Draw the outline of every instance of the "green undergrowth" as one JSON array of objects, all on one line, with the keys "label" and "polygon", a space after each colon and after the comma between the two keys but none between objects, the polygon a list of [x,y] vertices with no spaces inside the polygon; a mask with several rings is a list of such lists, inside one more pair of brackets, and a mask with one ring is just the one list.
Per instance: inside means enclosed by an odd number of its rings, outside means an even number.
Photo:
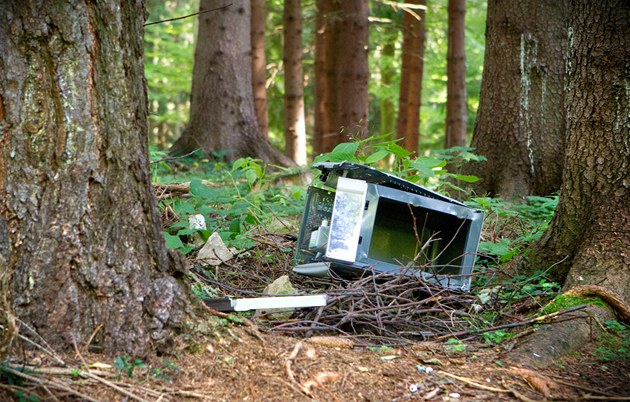
[{"label": "green undergrowth", "polygon": [[605,332],[600,335],[597,340],[599,345],[596,348],[594,354],[599,361],[606,362],[618,360],[630,360],[630,326],[624,324],[614,320],[604,322]]},{"label": "green undergrowth", "polygon": [[[240,250],[253,247],[255,243],[252,237],[255,233],[297,232],[297,218],[303,209],[306,187],[301,185],[292,185],[285,180],[299,176],[300,171],[267,166],[258,160],[250,158],[242,158],[230,163],[215,161],[205,158],[187,158],[177,161],[176,165],[166,162],[154,169],[154,181],[166,183],[177,182],[190,182],[189,194],[184,197],[174,197],[161,202],[160,207],[164,215],[171,218],[164,232],[167,246],[188,255],[202,241],[206,241],[213,232],[217,232],[228,247],[234,247]],[[189,219],[192,215],[203,215],[207,229],[191,229]]]},{"label": "green undergrowth", "polygon": [[506,263],[512,260],[516,256],[521,254],[531,244],[539,239],[547,228],[554,214],[558,201],[558,195],[552,195],[547,197],[533,196],[526,197],[521,203],[510,202],[499,198],[481,197],[469,199],[466,203],[470,207],[482,209],[486,212],[484,223],[484,238],[479,245],[480,261],[488,264],[495,265]]}]

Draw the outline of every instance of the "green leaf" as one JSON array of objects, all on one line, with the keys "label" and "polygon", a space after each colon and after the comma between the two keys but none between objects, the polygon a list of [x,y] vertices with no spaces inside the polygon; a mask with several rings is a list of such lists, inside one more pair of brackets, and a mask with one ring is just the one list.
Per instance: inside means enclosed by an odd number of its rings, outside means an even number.
[{"label": "green leaf", "polygon": [[389,152],[385,150],[381,150],[375,152],[367,157],[364,161],[364,163],[369,164],[374,163],[378,161],[383,159],[389,155]]},{"label": "green leaf", "polygon": [[454,174],[454,177],[458,180],[463,181],[469,183],[474,183],[480,180],[479,177],[472,175],[468,175]]},{"label": "green leaf", "polygon": [[[184,247],[184,245],[179,236],[169,234],[169,233],[165,231],[163,232],[167,248],[176,249]],[[118,355],[117,360],[120,358]]]},{"label": "green leaf", "polygon": [[197,197],[203,198],[209,201],[213,201],[216,198],[217,194],[216,190],[210,188],[202,183],[201,179],[193,179],[190,183],[190,193]]},{"label": "green leaf", "polygon": [[337,145],[328,155],[331,162],[354,161],[356,153],[360,144],[356,142],[352,142],[350,143],[342,143]]},{"label": "green leaf", "polygon": [[387,144],[386,149],[388,152],[392,154],[398,158],[403,159],[408,157],[412,154],[410,152],[401,146],[397,144],[392,142],[392,143]]}]

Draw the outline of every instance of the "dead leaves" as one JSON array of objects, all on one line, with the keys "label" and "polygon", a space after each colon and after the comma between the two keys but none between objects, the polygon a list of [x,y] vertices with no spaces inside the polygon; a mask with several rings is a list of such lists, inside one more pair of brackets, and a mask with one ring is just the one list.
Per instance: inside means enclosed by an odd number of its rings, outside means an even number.
[{"label": "dead leaves", "polygon": [[[300,391],[306,395],[311,396],[313,388],[320,388],[333,400],[337,401],[339,399],[325,387],[325,383],[333,382],[340,378],[340,374],[332,371],[322,371],[310,377],[304,381],[300,382],[298,380],[293,369],[293,364],[304,344],[303,340],[296,343],[296,344],[292,352],[286,359],[285,367],[286,373],[292,384],[297,387]],[[307,358],[313,359],[317,358],[312,347],[307,348],[306,354]]]},{"label": "dead leaves", "polygon": [[547,399],[551,394],[551,389],[557,389],[558,385],[555,381],[541,374],[528,369],[520,368],[511,368],[510,371],[526,380],[533,388],[542,394]]}]

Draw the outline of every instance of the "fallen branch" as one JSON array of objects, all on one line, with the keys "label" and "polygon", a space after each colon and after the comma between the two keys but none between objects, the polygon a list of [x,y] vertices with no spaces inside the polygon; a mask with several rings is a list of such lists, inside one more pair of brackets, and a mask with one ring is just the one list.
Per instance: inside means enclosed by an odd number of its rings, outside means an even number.
[{"label": "fallen branch", "polygon": [[[264,339],[260,333],[257,325],[250,320],[245,317],[237,317],[244,325],[247,332],[261,342],[264,343]],[[207,306],[208,305],[203,304],[210,313],[216,316],[223,318],[229,319],[234,316],[230,314],[222,312]]]},{"label": "fallen branch", "polygon": [[39,385],[40,386],[50,393],[50,391],[46,388],[49,387],[59,389],[68,393],[68,394],[76,396],[84,400],[92,402],[99,402],[98,400],[94,399],[87,395],[83,394],[64,384],[42,378],[35,377],[17,370],[15,370],[9,367],[3,367],[3,371],[15,375]]},{"label": "fallen branch", "polygon": [[308,396],[312,396],[310,390],[301,384],[295,379],[295,375],[291,367],[294,360],[297,356],[304,342],[300,341],[296,343],[296,344],[293,350],[286,360],[285,365],[285,370],[289,379],[293,384],[295,386],[303,393]]},{"label": "fallen branch", "polygon": [[144,399],[122,388],[115,384],[110,381],[104,379],[89,372],[82,372],[81,375],[90,378],[99,382],[125,395],[130,398],[131,398],[140,402],[151,402]]},{"label": "fallen branch", "polygon": [[500,393],[511,393],[511,390],[496,388],[484,385],[485,384],[480,384],[467,378],[458,376],[441,370],[437,372],[448,377],[453,378],[479,389]]},{"label": "fallen branch", "polygon": [[466,335],[476,335],[497,330],[522,326],[529,325],[556,318],[561,315],[580,310],[585,308],[589,305],[580,305],[537,317],[535,317],[525,320],[517,322],[495,326],[481,329],[477,329],[461,331],[436,337],[435,339],[438,340],[446,339],[452,337],[458,337]]}]

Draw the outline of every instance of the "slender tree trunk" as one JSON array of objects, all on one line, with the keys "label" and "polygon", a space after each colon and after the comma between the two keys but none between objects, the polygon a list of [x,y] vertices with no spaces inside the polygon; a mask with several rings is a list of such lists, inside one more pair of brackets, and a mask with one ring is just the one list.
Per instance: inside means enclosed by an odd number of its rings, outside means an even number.
[{"label": "slender tree trunk", "polygon": [[466,4],[465,0],[449,0],[448,5],[448,40],[447,63],[447,94],[445,148],[449,148],[457,146],[464,146],[467,142],[467,107],[466,84],[465,29],[465,20]]},{"label": "slender tree trunk", "polygon": [[1,294],[10,300],[13,314],[35,331],[54,349],[71,349],[74,343],[79,346],[90,344],[93,349],[112,354],[142,355],[156,348],[168,348],[175,329],[182,329],[191,320],[194,303],[185,287],[170,274],[181,276],[178,263],[173,261],[165,247],[149,174],[147,130],[147,99],[143,76],[143,24],[144,8],[142,2],[82,2],[49,0],[37,2],[7,1],[0,3],[0,180],[0,250]]},{"label": "slender tree trunk", "polygon": [[265,41],[265,27],[266,23],[265,16],[265,0],[251,0],[251,34],[252,56],[252,77],[254,100],[255,113],[259,131],[262,136],[268,138],[268,114],[266,84],[266,64]]},{"label": "slender tree trunk", "polygon": [[292,159],[299,165],[307,164],[306,145],[305,114],[304,109],[303,80],[302,51],[302,19],[301,0],[285,0],[283,17],[284,25],[284,49],[285,85],[285,154]]},{"label": "slender tree trunk", "polygon": [[[395,109],[395,102],[392,96],[382,96],[380,104],[380,130],[381,134],[393,134],[395,131],[396,116]],[[383,63],[381,66],[381,83],[384,88],[391,88],[396,74],[396,72],[391,63]],[[395,47],[397,36],[391,34],[386,37],[387,41],[383,46],[382,54],[383,58],[393,59],[395,56]]]},{"label": "slender tree trunk", "polygon": [[[402,57],[401,78],[397,127],[397,137],[403,139],[402,144],[408,151],[416,153],[419,145],[419,135],[420,113],[425,35],[425,9],[412,9],[405,13],[403,21],[403,34]],[[425,6],[426,0],[412,0],[408,3]]]},{"label": "slender tree trunk", "polygon": [[630,73],[630,3],[622,0],[607,0],[599,2],[581,0],[571,2],[571,15],[569,27],[569,47],[567,95],[567,155],[559,204],[554,219],[530,260],[534,262],[532,269],[554,266],[553,274],[569,288],[577,285],[592,284],[603,286],[619,294],[626,302],[630,302]]},{"label": "slender tree trunk", "polygon": [[[170,152],[183,154],[201,148],[207,153],[225,153],[228,159],[232,159],[244,156],[256,157],[268,162],[285,165],[295,164],[291,160],[273,148],[259,132],[254,110],[251,63],[250,10],[249,0],[233,0],[230,6],[219,10],[199,15],[199,28],[193,73],[191,108],[189,124],[187,128],[173,146]],[[200,0],[200,11],[217,7],[213,0]]]},{"label": "slender tree trunk", "polygon": [[464,171],[482,178],[473,187],[478,194],[501,195],[505,197],[521,197],[534,194],[546,195],[558,190],[561,182],[565,139],[564,93],[565,61],[567,37],[567,0],[525,1],[489,0],[486,33],[487,39],[480,102],[472,142],[477,154],[485,155],[488,161],[464,166]]}]

